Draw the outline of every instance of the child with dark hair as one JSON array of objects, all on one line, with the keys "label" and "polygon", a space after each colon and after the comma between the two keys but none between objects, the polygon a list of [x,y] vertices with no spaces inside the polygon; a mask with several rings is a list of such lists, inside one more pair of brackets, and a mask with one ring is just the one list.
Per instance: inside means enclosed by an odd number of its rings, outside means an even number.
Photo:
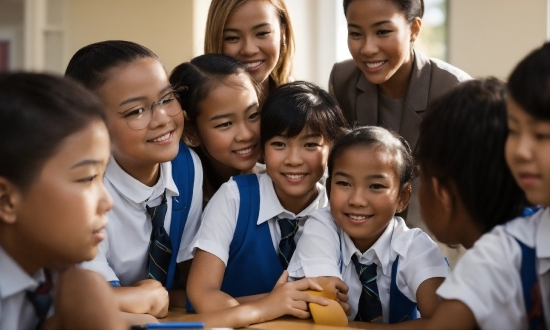
[{"label": "child with dark hair", "polygon": [[232,58],[218,54],[204,54],[178,66],[170,74],[170,82],[177,92],[179,101],[186,114],[186,121],[182,140],[199,155],[204,169],[203,194],[203,205],[204,207],[217,190],[234,175],[249,173],[255,168],[260,152],[260,117],[258,95],[261,87],[248,73],[246,67]]},{"label": "child with dark hair", "polygon": [[[395,215],[407,207],[411,193],[411,183],[415,177],[415,166],[408,143],[397,134],[380,127],[367,126],[354,129],[336,141],[328,158],[330,208],[325,208],[313,213],[304,228],[304,232],[289,266],[289,275],[294,278],[328,276],[341,279],[349,286],[348,294],[351,311],[349,318],[353,320],[377,323],[396,323],[417,319],[420,313],[423,319],[430,317],[439,303],[435,291],[449,272],[449,267],[435,243],[419,229],[409,229],[402,218]],[[423,321],[414,321],[414,327],[419,327]],[[407,321],[402,327],[412,327]]]},{"label": "child with dark hair", "polygon": [[0,174],[0,329],[76,328],[93,328],[124,329],[125,325],[118,311],[107,283],[98,275],[89,271],[73,268],[75,264],[94,258],[98,250],[98,245],[105,237],[106,212],[114,206],[112,200],[105,188],[102,179],[109,157],[109,135],[106,128],[104,108],[96,97],[73,81],[43,74],[14,73],[0,75]]},{"label": "child with dark hair", "polygon": [[[448,201],[452,197],[464,193],[459,182],[447,189],[452,189],[452,195],[446,197],[442,184],[437,191],[434,179],[433,188],[437,202],[430,201],[430,205],[440,205],[442,224],[461,217],[465,226],[478,227],[478,235],[497,223],[502,222],[518,214],[522,199],[516,186],[512,184],[510,174],[502,168],[503,153],[512,175],[530,203],[542,207],[537,213],[531,209],[522,216],[498,226],[479,238],[460,260],[452,274],[436,292],[444,299],[429,325],[430,329],[458,328],[463,329],[543,329],[549,325],[550,317],[550,248],[549,239],[550,231],[550,42],[546,44],[522,60],[513,71],[508,82],[507,115],[508,136],[503,140],[504,123],[501,91],[481,90],[482,84],[469,93],[474,97],[483,93],[488,94],[486,104],[493,98],[497,99],[497,107],[492,110],[486,106],[476,110],[489,114],[500,112],[484,124],[489,130],[484,138],[499,144],[491,146],[482,139],[471,140],[487,149],[494,148],[492,155],[497,159],[479,163],[488,169],[476,169],[490,176],[479,180],[476,189],[488,189],[484,198],[487,207],[495,214],[480,213],[481,206],[461,196],[461,200]],[[478,173],[470,173],[469,182],[479,177]],[[468,127],[463,134],[478,134]],[[490,174],[491,170],[502,176],[498,179]],[[479,219],[480,215],[489,219]]]},{"label": "child with dark hair", "polygon": [[[324,299],[300,291],[308,289],[322,290],[316,282],[306,279],[288,284],[286,269],[307,218],[313,211],[326,206],[328,202],[325,189],[319,182],[325,171],[330,145],[344,131],[345,121],[339,108],[329,94],[313,84],[305,82],[295,82],[278,87],[267,99],[261,111],[261,146],[266,166],[266,173],[236,176],[222,186],[212,198],[205,210],[202,223],[193,246],[195,253],[188,284],[188,293],[191,302],[199,313],[224,309],[232,320],[230,326],[237,327],[269,320],[287,314],[305,318],[309,316],[305,302],[329,303]],[[340,281],[335,281],[334,286],[345,293],[345,285]]]},{"label": "child with dark hair", "polygon": [[[150,314],[156,317],[163,317],[168,313],[169,298],[168,289],[173,294],[183,291],[192,256],[189,246],[198,229],[202,210],[202,168],[199,157],[180,141],[184,122],[183,113],[174,90],[161,63],[155,54],[145,47],[131,42],[112,40],[88,45],[76,52],[68,64],[66,75],[78,80],[99,96],[107,110],[107,126],[111,139],[111,157],[105,173],[105,185],[115,201],[115,206],[107,215],[110,221],[106,228],[107,238],[100,244],[99,253],[91,262],[85,263],[82,267],[99,272],[112,284],[121,310],[128,313]],[[184,299],[173,298],[170,303],[183,305]]]}]

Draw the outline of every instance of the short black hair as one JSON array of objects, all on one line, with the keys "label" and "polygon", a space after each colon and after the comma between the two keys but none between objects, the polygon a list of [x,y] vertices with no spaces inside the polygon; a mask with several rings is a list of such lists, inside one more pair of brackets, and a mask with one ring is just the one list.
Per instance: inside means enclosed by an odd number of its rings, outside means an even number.
[{"label": "short black hair", "polygon": [[91,90],[96,91],[106,82],[109,77],[108,73],[112,69],[124,64],[130,63],[136,60],[144,58],[152,58],[159,60],[157,56],[152,51],[145,47],[133,42],[120,40],[108,40],[88,45],[78,50],[71,59],[64,74],[79,82]]},{"label": "short black hair", "polygon": [[[424,13],[424,0],[389,0],[396,4],[401,10],[404,14],[408,22],[412,22],[416,17],[422,18]],[[347,14],[347,10],[350,4],[354,0],[344,0],[343,2],[344,12],[345,16]]]},{"label": "short black hair", "polygon": [[339,136],[345,132],[347,124],[341,110],[334,99],[325,91],[319,87],[311,83],[303,81],[297,81],[278,86],[274,92],[269,95],[264,104],[261,111],[260,138],[262,151],[267,141],[276,136],[284,136],[288,138],[292,138],[298,136],[304,128],[309,129],[312,134],[320,134],[332,144]]},{"label": "short black hair", "polygon": [[457,86],[433,102],[428,108],[428,112],[420,126],[420,134],[415,154],[424,176],[436,178],[445,185],[454,184],[466,209],[474,221],[486,232],[494,227],[519,215],[526,204],[524,195],[514,179],[505,161],[505,143],[507,135],[506,91],[504,83],[495,78],[488,78],[479,80],[470,80]]},{"label": "short black hair", "polygon": [[533,51],[520,62],[512,72],[508,81],[508,87],[511,97],[528,113],[535,118],[545,120],[550,120],[550,42],[546,42],[543,46]]},{"label": "short black hair", "polygon": [[330,153],[328,160],[328,172],[331,177],[334,169],[334,164],[336,160],[344,151],[357,146],[361,146],[367,148],[372,146],[378,148],[389,151],[394,154],[397,160],[397,166],[396,170],[400,181],[400,186],[401,190],[407,183],[412,183],[416,175],[416,169],[415,162],[411,153],[411,149],[408,143],[403,137],[396,133],[383,127],[373,126],[356,127],[336,140]]},{"label": "short black hair", "polygon": [[50,75],[31,73],[9,73],[0,75],[0,156],[0,176],[6,178],[23,190],[31,185],[38,175],[44,163],[55,154],[65,138],[85,128],[94,120],[106,121],[106,116],[100,100],[92,93],[72,80]]},{"label": "short black hair", "polygon": [[190,62],[186,62],[179,65],[171,72],[169,80],[171,84],[177,92],[179,102],[181,106],[186,112],[187,116],[191,123],[196,124],[196,119],[200,112],[199,107],[199,103],[208,97],[211,91],[221,83],[228,77],[233,75],[244,74],[248,76],[255,89],[259,97],[261,90],[261,86],[249,75],[245,66],[231,57],[214,53],[210,53],[195,57]]}]

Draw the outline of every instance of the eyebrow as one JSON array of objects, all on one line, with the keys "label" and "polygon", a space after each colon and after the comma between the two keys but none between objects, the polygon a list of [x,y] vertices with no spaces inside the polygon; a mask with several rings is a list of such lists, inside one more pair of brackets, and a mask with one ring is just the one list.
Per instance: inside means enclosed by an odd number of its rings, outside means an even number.
[{"label": "eyebrow", "polygon": [[[261,23],[254,26],[251,28],[254,30],[267,26],[269,26],[272,24],[265,22],[263,23]],[[226,28],[222,31],[225,32],[238,32],[241,30],[229,28]]]},{"label": "eyebrow", "polygon": [[[119,107],[129,103],[138,101],[142,101],[148,99],[144,96],[138,96],[140,97],[135,97],[127,99],[123,101],[119,104]],[[160,95],[169,90],[173,88],[172,87],[171,85],[166,85],[158,94]]]},{"label": "eyebrow", "polygon": [[90,159],[86,159],[72,166],[71,169],[77,168],[80,167],[91,166],[100,165],[104,163],[103,161]]},{"label": "eyebrow", "polygon": [[[372,27],[376,27],[384,24],[391,23],[391,21],[389,20],[385,20],[377,22],[373,24],[372,23]],[[354,28],[361,29],[361,26],[358,25],[353,23],[348,23],[348,28],[350,27]]]},{"label": "eyebrow", "polygon": [[[367,177],[369,179],[384,179],[388,178],[388,176],[381,174],[374,174]],[[342,176],[347,178],[351,178],[351,175],[348,174],[344,172],[338,171],[334,173],[334,176],[338,176],[336,175]]]},{"label": "eyebrow", "polygon": [[[210,121],[212,121],[220,119],[227,118],[233,116],[233,114],[219,114],[221,115],[217,115],[211,118]],[[248,111],[256,106],[258,106],[258,104],[259,103],[255,102],[251,104],[245,109],[245,112],[249,112]]]}]

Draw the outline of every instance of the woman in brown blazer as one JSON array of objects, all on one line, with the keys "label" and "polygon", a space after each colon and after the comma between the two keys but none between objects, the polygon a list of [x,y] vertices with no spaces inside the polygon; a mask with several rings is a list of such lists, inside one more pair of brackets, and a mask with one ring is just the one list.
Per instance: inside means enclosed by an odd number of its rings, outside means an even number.
[{"label": "woman in brown blazer", "polygon": [[353,59],[335,64],[330,75],[329,88],[331,93],[337,100],[350,124],[384,126],[402,135],[414,150],[418,136],[419,126],[428,104],[436,98],[461,82],[472,78],[467,73],[440,60],[429,58],[413,48],[413,44],[420,31],[424,9],[423,0],[344,0],[344,9],[348,25],[348,46]]},{"label": "woman in brown blazer", "polygon": [[[344,0],[343,5],[348,27],[348,46],[353,59],[335,64],[330,75],[329,90],[341,107],[349,124],[382,126],[400,134],[406,139],[413,151],[416,147],[419,131],[419,126],[429,103],[461,82],[472,78],[467,73],[445,62],[427,57],[413,48],[414,42],[420,33],[424,8],[424,0]],[[410,226],[417,226],[425,229],[421,220],[417,194],[418,180],[415,180],[408,210],[401,214]]]}]

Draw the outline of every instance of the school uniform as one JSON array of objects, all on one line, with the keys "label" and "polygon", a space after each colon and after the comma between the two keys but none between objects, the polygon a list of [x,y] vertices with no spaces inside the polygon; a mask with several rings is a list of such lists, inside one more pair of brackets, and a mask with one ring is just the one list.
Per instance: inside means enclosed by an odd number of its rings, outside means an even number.
[{"label": "school uniform", "polygon": [[[314,211],[329,204],[324,186],[319,183],[316,184],[318,195],[313,202],[297,215],[285,209],[281,204],[275,192],[272,181],[268,175],[264,174],[252,174],[234,177],[222,185],[210,201],[204,211],[202,222],[193,245],[193,249],[200,249],[216,256],[226,265],[226,269],[221,290],[235,297],[270,292],[283,271],[277,255],[278,247],[281,240],[281,230],[278,223],[278,219],[295,219],[299,218],[297,231],[293,239],[297,243],[302,235],[303,225],[307,222],[306,218]],[[243,179],[248,179],[252,188],[250,194],[244,192],[242,185]],[[251,216],[243,218],[248,212]],[[249,206],[254,210],[248,210]]]},{"label": "school uniform", "polygon": [[414,49],[414,59],[412,71],[407,93],[403,100],[393,100],[383,96],[378,90],[378,86],[368,81],[352,59],[338,63],[333,66],[329,81],[329,91],[335,98],[342,109],[349,124],[357,123],[362,126],[366,125],[381,126],[389,128],[403,136],[414,150],[418,137],[420,124],[428,106],[432,101],[463,81],[472,79],[467,73],[443,61],[427,57],[418,51]]},{"label": "school uniform", "polygon": [[[460,260],[452,273],[438,289],[437,294],[445,300],[458,300],[466,304],[474,315],[478,326],[482,329],[529,329],[526,304],[541,303],[538,299],[532,299],[530,287],[526,290],[523,285],[525,278],[523,268],[529,249],[533,254],[533,262],[536,267],[535,275],[538,280],[542,294],[542,309],[546,323],[546,329],[550,329],[550,240],[550,208],[545,208],[528,217],[521,217],[496,227],[490,232],[482,236],[464,255]],[[527,292],[529,298],[526,302],[524,295]]]},{"label": "school uniform", "polygon": [[[45,282],[45,274],[42,268],[31,277],[6,253],[2,247],[0,247],[0,329],[35,329],[38,323],[38,318],[35,309],[30,301],[27,297],[27,291],[34,291],[38,288],[40,284]],[[54,310],[52,303],[46,317],[52,316]],[[50,294],[53,298],[54,294],[53,289]]]},{"label": "school uniform", "polygon": [[328,207],[312,214],[305,226],[303,235],[289,264],[289,276],[294,279],[305,277],[333,276],[342,279],[349,287],[348,295],[351,314],[348,318],[353,321],[357,315],[362,286],[352,258],[355,255],[360,263],[365,265],[376,264],[376,282],[382,308],[382,323],[393,323],[406,319],[418,317],[416,306],[416,292],[421,283],[428,279],[436,277],[446,277],[451,270],[434,242],[425,233],[418,229],[409,229],[401,217],[394,217],[378,240],[364,254],[358,250],[349,236],[335,223]]},{"label": "school uniform", "polygon": [[[105,172],[104,183],[114,202],[114,208],[107,213],[108,222],[105,229],[106,238],[99,245],[98,255],[91,261],[81,264],[82,268],[95,271],[103,275],[107,281],[125,286],[129,286],[147,278],[146,266],[152,227],[151,219],[146,210],[146,206],[153,207],[160,204],[165,192],[167,201],[167,210],[164,222],[164,227],[168,235],[170,235],[174,197],[181,196],[182,192],[179,191],[173,178],[173,167],[171,162],[161,163],[159,181],[152,187],[146,186],[125,172],[118,164],[112,156]],[[192,255],[189,247],[199,227],[202,210],[202,165],[196,153],[190,150],[195,173],[193,183],[192,199],[176,259],[177,263],[191,259]]]}]

